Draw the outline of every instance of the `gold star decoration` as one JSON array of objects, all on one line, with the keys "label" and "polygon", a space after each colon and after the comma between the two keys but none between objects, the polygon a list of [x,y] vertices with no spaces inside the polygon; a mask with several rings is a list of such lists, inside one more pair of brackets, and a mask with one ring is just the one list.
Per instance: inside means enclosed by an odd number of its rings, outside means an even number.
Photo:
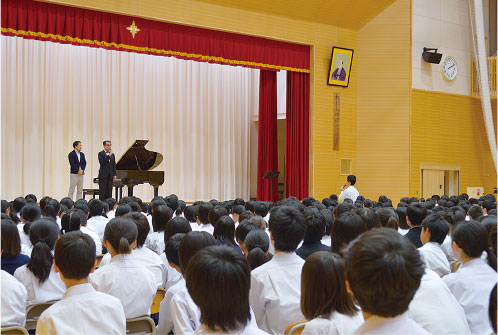
[{"label": "gold star decoration", "polygon": [[132,25],[126,28],[128,30],[129,30],[132,35],[132,38],[136,37],[135,36],[140,30],[136,25],[133,19]]}]

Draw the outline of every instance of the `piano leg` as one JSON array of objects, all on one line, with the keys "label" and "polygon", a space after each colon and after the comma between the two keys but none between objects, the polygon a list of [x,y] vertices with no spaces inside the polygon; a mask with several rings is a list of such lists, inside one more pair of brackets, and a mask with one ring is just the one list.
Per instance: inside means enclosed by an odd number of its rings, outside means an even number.
[{"label": "piano leg", "polygon": [[158,195],[158,186],[154,186],[154,197],[157,197]]},{"label": "piano leg", "polygon": [[131,188],[129,185],[128,190],[128,196],[133,196],[133,185]]},{"label": "piano leg", "polygon": [[123,196],[122,195],[122,191],[123,187],[119,187],[119,200],[121,200]]}]

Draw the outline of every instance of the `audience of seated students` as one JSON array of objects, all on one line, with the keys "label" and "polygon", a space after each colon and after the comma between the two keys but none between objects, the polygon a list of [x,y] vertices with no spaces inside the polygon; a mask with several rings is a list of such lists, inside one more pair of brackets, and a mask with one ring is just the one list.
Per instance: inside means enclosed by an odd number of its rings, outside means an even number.
[{"label": "audience of seated students", "polygon": [[[130,219],[137,225],[137,240],[136,247],[131,252],[131,258],[137,263],[150,270],[155,276],[157,288],[163,287],[163,282],[166,270],[166,266],[159,256],[154,252],[146,247],[144,244],[150,229],[147,219],[144,214],[137,212],[130,212],[122,217]],[[103,257],[98,268],[108,265],[112,258],[109,252],[103,256]]]},{"label": "audience of seated students", "polygon": [[303,241],[302,245],[296,250],[296,254],[305,260],[313,253],[319,251],[330,251],[330,247],[323,244],[321,242],[322,237],[326,230],[325,218],[316,207],[307,207],[303,213],[306,224],[306,232]]},{"label": "audience of seated students", "polygon": [[106,225],[109,219],[103,216],[104,212],[104,206],[102,201],[98,199],[93,199],[88,204],[90,212],[90,217],[87,221],[87,228],[98,234],[98,235],[102,242]]},{"label": "audience of seated students", "polygon": [[420,225],[427,215],[426,208],[420,204],[416,203],[413,203],[408,206],[407,211],[407,215],[406,219],[407,223],[410,228],[410,230],[404,235],[414,246],[418,248],[422,246],[422,243],[420,239],[421,228]]},{"label": "audience of seated students", "polygon": [[164,232],[167,224],[171,219],[173,215],[173,210],[166,205],[159,205],[153,209],[152,218],[153,233],[149,234],[146,240],[145,245],[159,255],[164,251],[165,244],[164,241]]},{"label": "audience of seated students", "polygon": [[[1,290],[0,294],[1,306],[1,327],[14,326],[19,326],[24,327],[26,319],[27,295],[27,291],[23,284],[22,284],[6,271],[2,270],[1,273]],[[2,224],[3,226],[3,219]]]},{"label": "audience of seated students", "polygon": [[57,300],[61,298],[66,288],[59,275],[54,272],[53,265],[53,257],[52,252],[56,241],[59,235],[59,229],[57,225],[54,221],[47,219],[39,219],[31,224],[29,231],[30,235],[30,240],[33,246],[33,250],[32,255],[28,263],[18,268],[14,273],[14,277],[22,283],[26,287],[27,293],[27,301],[28,305],[45,302],[53,300]]},{"label": "audience of seated students", "polygon": [[366,321],[356,330],[356,334],[430,334],[409,317],[407,313],[409,305],[418,289],[424,272],[424,265],[415,247],[394,230],[382,228],[370,230],[361,235],[346,248],[344,254],[347,282],[361,310]]},{"label": "audience of seated students", "polygon": [[9,219],[10,220],[1,220],[1,270],[8,272],[12,276],[16,270],[16,269],[28,263],[31,258],[21,253],[21,243],[19,235],[19,232],[15,223]]},{"label": "audience of seated students", "polygon": [[426,266],[426,267],[432,270],[442,277],[450,273],[450,265],[446,256],[441,246],[445,239],[449,230],[449,225],[447,221],[439,214],[430,214],[422,221],[420,238],[423,246],[418,249]]},{"label": "audience of seated students", "polygon": [[209,214],[212,209],[213,209],[213,205],[210,203],[202,203],[198,205],[197,212],[196,220],[199,227],[198,230],[203,231],[205,231],[211,234],[214,232],[214,228],[209,221]]},{"label": "audience of seated students", "polygon": [[344,261],[340,255],[324,251],[319,251],[311,255],[307,258],[302,270],[301,279],[301,310],[306,319],[309,320],[305,325],[302,334],[352,334],[362,324],[364,320],[359,308],[354,305],[353,297],[347,292]]},{"label": "audience of seated students", "polygon": [[235,239],[235,225],[232,219],[229,215],[224,215],[219,217],[214,226],[213,236],[217,241],[219,245],[226,245],[232,247],[236,249],[242,253],[240,247],[236,244]]},{"label": "audience of seated students", "polygon": [[76,231],[65,234],[59,238],[55,246],[54,268],[59,274],[66,287],[66,291],[61,300],[51,306],[41,314],[37,323],[36,334],[126,334],[126,320],[123,307],[118,299],[110,295],[96,291],[89,282],[88,275],[95,270],[95,245],[91,237]]},{"label": "audience of seated students", "polygon": [[[193,230],[190,225],[185,218],[181,217],[174,217],[167,223],[164,235],[164,241],[165,245],[170,238],[175,235],[179,233],[187,234],[189,232]],[[161,253],[160,258],[166,266],[166,270],[165,274],[163,278],[163,288],[167,289],[178,282],[182,276],[180,272],[171,267],[166,254],[166,245],[165,250]]]},{"label": "audience of seated students", "polygon": [[[171,329],[176,334],[193,334],[200,323],[200,312],[187,290],[184,276],[190,259],[200,250],[209,246],[217,245],[216,241],[212,235],[204,231],[193,231],[186,234],[181,241],[178,250],[178,255],[182,277],[175,285],[169,288],[173,291],[168,307],[163,303],[160,309],[158,334],[168,334]],[[167,319],[164,323],[160,320],[166,317],[172,319]],[[203,281],[207,278],[203,276]]]},{"label": "audience of seated students", "polygon": [[269,220],[270,240],[274,244],[275,254],[271,260],[255,269],[251,273],[250,303],[255,315],[258,327],[269,333],[283,334],[288,325],[304,318],[299,307],[301,279],[301,271],[304,261],[295,252],[306,231],[306,224],[303,215],[294,205],[284,205],[274,208]]},{"label": "audience of seated students", "polygon": [[353,240],[367,230],[367,226],[360,216],[356,214],[352,211],[347,211],[349,212],[345,212],[338,217],[334,223],[331,233],[331,252],[342,254],[342,250]]},{"label": "audience of seated students", "polygon": [[[461,222],[456,226],[451,234],[453,251],[456,258],[464,264],[455,272],[442,278],[450,290],[464,309],[470,329],[472,334],[488,334],[492,333],[492,328],[488,321],[484,316],[488,310],[489,306],[489,296],[493,288],[497,281],[496,264],[496,256],[489,249],[487,228],[482,224],[475,221]],[[484,250],[487,255],[487,264],[481,257]]]},{"label": "audience of seated students", "polygon": [[97,291],[109,294],[119,299],[124,308],[125,314],[127,319],[147,315],[157,290],[156,278],[152,272],[133,259],[130,254],[132,249],[136,247],[138,230],[136,224],[131,219],[119,217],[109,221],[105,228],[103,244],[106,247],[112,258],[108,264],[96,270],[90,277],[90,282]]},{"label": "audience of seated students", "polygon": [[[211,246],[203,249],[196,253],[189,262],[185,274],[186,286],[190,295],[200,310],[201,316],[201,323],[194,334],[267,334],[255,326],[255,322],[251,322],[251,314],[249,300],[249,293],[251,281],[250,269],[246,260],[243,255],[232,248],[225,246]],[[223,282],[223,289],[205,289],[205,287],[215,287]]]},{"label": "audience of seated students", "polygon": [[22,208],[21,213],[21,222],[17,225],[21,241],[21,244],[25,245],[31,248],[32,246],[29,240],[29,227],[31,223],[41,218],[41,210],[39,206],[35,204],[27,204]]},{"label": "audience of seated students", "polygon": [[263,230],[257,229],[249,232],[246,237],[244,241],[244,245],[246,250],[246,254],[247,260],[250,266],[251,270],[253,270],[258,267],[269,261],[273,256],[269,251],[270,241],[268,235]]}]

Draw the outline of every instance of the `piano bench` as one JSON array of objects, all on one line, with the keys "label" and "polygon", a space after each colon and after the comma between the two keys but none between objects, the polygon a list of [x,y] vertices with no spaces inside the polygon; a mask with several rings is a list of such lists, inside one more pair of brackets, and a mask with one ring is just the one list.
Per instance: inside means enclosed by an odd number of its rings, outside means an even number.
[{"label": "piano bench", "polygon": [[83,198],[84,198],[88,195],[92,196],[92,199],[95,199],[96,196],[99,195],[99,190],[97,189],[83,189]]}]

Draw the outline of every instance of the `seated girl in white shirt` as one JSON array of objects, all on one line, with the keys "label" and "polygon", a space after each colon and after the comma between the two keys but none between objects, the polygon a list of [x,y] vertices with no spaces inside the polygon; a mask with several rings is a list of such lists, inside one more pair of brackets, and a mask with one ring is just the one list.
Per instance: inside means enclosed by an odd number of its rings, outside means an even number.
[{"label": "seated girl in white shirt", "polygon": [[200,309],[202,324],[196,329],[195,334],[218,334],[223,333],[252,334],[257,335],[266,333],[254,326],[255,322],[251,322],[251,314],[249,302],[249,291],[251,280],[249,266],[244,256],[233,248],[226,246],[210,246],[201,250],[194,255],[189,262],[185,274],[186,284],[189,294]]},{"label": "seated girl in white shirt", "polygon": [[449,223],[439,214],[431,214],[424,219],[421,225],[422,228],[420,234],[420,238],[423,246],[418,249],[426,265],[426,267],[432,270],[442,277],[450,273],[450,265],[444,252],[441,247],[441,245],[444,241],[449,230]]},{"label": "seated girl in white shirt", "polygon": [[21,240],[21,243],[28,246],[28,247],[32,247],[31,243],[29,240],[29,228],[32,222],[38,220],[41,216],[41,210],[39,206],[35,204],[26,204],[21,211],[21,224],[18,224],[18,227]]},{"label": "seated girl in white shirt", "polygon": [[169,207],[165,205],[161,205],[153,209],[152,218],[152,224],[154,232],[148,235],[145,245],[159,255],[164,252],[165,243],[164,242],[164,234],[167,223],[170,221],[173,215],[173,211]]},{"label": "seated girl in white shirt", "polygon": [[55,261],[54,268],[59,274],[67,289],[62,299],[43,312],[38,321],[36,329],[36,334],[126,334],[126,321],[123,308],[118,299],[110,295],[98,292],[88,283],[88,275],[95,270],[95,244],[91,237],[78,231],[63,234],[57,242],[55,248]]},{"label": "seated girl in white shirt", "polygon": [[106,226],[104,233],[104,244],[112,257],[110,263],[96,270],[90,277],[90,282],[97,291],[113,295],[121,301],[127,319],[147,315],[157,290],[156,278],[152,272],[139,263],[130,255],[131,251],[137,244],[136,240],[138,231],[136,225],[131,219],[119,217],[110,220]]},{"label": "seated girl in white shirt", "polygon": [[324,251],[320,251],[314,253],[308,257],[303,267],[301,275],[301,310],[304,316],[309,320],[304,327],[302,334],[352,334],[364,321],[363,317],[359,309],[354,305],[352,296],[347,292],[345,280],[345,271],[344,262],[339,255]]},{"label": "seated girl in white shirt", "polygon": [[[489,296],[496,282],[496,256],[489,250],[487,229],[482,223],[474,221],[460,222],[454,229],[451,235],[453,252],[456,258],[463,263],[457,272],[450,274],[442,278],[464,310],[466,315],[470,330],[472,334],[490,334],[493,330],[487,318],[483,317],[488,312],[489,304]],[[487,258],[487,264],[481,257],[482,252],[486,250]]]},{"label": "seated girl in white shirt", "polygon": [[53,258],[52,251],[55,243],[59,235],[59,227],[54,221],[47,219],[40,219],[30,224],[30,240],[33,246],[33,251],[30,260],[27,264],[20,267],[15,271],[14,277],[22,283],[26,288],[28,294],[27,299],[28,305],[35,303],[40,303],[60,299],[66,289],[65,285],[57,274],[53,271]]}]

